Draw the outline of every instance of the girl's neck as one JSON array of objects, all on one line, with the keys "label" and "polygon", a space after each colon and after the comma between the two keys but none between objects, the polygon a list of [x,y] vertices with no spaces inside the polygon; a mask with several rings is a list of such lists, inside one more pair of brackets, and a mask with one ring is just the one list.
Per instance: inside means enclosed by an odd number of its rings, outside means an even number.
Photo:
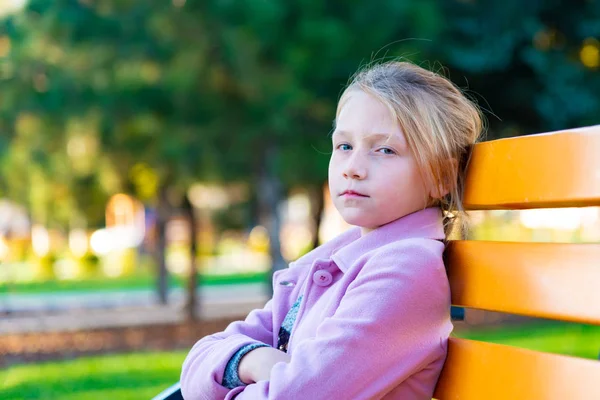
[{"label": "girl's neck", "polygon": [[360,227],[361,231],[361,236],[364,236],[370,232],[376,229],[377,228],[370,228],[364,227]]}]

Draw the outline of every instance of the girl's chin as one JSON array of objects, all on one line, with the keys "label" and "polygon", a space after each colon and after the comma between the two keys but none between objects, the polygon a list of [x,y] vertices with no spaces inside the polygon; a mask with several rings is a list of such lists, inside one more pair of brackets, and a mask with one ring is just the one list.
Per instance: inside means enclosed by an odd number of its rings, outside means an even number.
[{"label": "girl's chin", "polygon": [[369,228],[378,226],[373,219],[369,216],[362,213],[361,214],[353,213],[342,213],[342,218],[343,216],[344,221],[350,225],[357,226],[363,228]]},{"label": "girl's chin", "polygon": [[386,216],[378,215],[379,218],[374,218],[373,213],[361,212],[353,212],[356,210],[351,210],[351,212],[347,212],[350,210],[343,210],[346,212],[340,213],[342,217],[346,223],[353,226],[357,226],[362,228],[372,230],[396,220],[397,219],[402,217],[402,215],[398,215]]}]

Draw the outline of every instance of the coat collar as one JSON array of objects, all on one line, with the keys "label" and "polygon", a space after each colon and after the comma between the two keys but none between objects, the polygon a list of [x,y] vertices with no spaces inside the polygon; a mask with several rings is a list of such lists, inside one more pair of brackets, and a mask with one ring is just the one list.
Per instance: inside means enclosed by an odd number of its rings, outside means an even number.
[{"label": "coat collar", "polygon": [[399,240],[410,238],[428,238],[436,240],[445,240],[442,213],[439,207],[430,207],[404,216],[380,227],[361,237],[360,227],[354,227],[349,229],[328,242],[320,246],[297,260],[294,264],[312,263],[315,259],[333,259],[342,272],[346,272],[355,261],[365,254],[377,248]]}]

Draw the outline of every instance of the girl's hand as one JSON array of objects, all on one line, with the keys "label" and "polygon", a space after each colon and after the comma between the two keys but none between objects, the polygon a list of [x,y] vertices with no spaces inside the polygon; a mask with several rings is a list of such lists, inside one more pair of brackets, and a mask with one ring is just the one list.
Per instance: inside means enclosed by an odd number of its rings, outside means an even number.
[{"label": "girl's hand", "polygon": [[279,362],[284,362],[289,363],[291,358],[288,354],[271,347],[259,347],[247,353],[240,361],[238,369],[238,373],[241,381],[247,384],[255,383],[261,380],[269,380],[272,367]]}]

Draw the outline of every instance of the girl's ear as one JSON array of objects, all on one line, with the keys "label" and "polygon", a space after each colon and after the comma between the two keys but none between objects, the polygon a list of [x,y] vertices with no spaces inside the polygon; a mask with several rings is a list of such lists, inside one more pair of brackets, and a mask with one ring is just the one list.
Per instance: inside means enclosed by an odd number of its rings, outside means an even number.
[{"label": "girl's ear", "polygon": [[449,167],[452,168],[452,173],[446,176],[451,176],[453,181],[442,183],[444,182],[435,183],[431,185],[430,192],[430,197],[433,199],[440,199],[447,195],[456,183],[454,180],[456,180],[458,167],[458,161],[453,158],[449,160],[450,162]]},{"label": "girl's ear", "polygon": [[445,186],[441,184],[440,183],[436,189],[432,188],[431,192],[430,190],[430,195],[432,199],[440,199],[444,197],[449,191]]}]

